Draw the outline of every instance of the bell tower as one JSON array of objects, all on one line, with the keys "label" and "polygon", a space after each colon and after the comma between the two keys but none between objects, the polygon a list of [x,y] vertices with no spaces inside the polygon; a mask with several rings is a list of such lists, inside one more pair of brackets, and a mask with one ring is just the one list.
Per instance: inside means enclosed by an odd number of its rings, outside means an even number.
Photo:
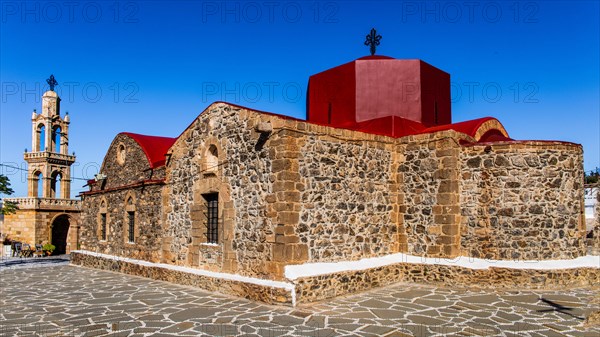
[{"label": "bell tower", "polygon": [[68,155],[70,117],[67,112],[63,118],[60,111],[60,98],[53,88],[57,83],[53,75],[47,81],[51,89],[42,95],[42,109],[39,115],[35,109],[31,116],[32,126],[32,152],[24,152],[24,158],[28,165],[28,197],[35,198],[70,199],[70,167],[75,161],[75,155]]},{"label": "bell tower", "polygon": [[24,158],[28,165],[27,186],[28,192],[27,197],[4,199],[17,204],[17,209],[15,213],[6,215],[2,231],[12,239],[29,245],[49,243],[55,246],[54,254],[64,254],[78,248],[79,228],[81,209],[81,199],[71,199],[71,166],[75,161],[75,155],[68,155],[69,143],[69,132],[70,118],[68,114],[61,115],[60,106],[61,99],[54,90],[57,82],[52,74],[47,81],[49,88],[42,96],[42,105],[40,113],[34,110],[31,117],[32,148],[30,152],[25,151]]}]

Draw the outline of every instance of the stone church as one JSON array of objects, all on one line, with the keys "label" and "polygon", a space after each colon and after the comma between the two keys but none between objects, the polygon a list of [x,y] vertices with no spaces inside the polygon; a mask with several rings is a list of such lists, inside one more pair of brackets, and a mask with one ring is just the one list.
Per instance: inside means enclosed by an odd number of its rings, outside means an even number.
[{"label": "stone church", "polygon": [[71,174],[70,167],[75,161],[76,157],[68,154],[70,117],[67,113],[61,117],[60,97],[54,90],[56,81],[52,75],[48,81],[51,90],[45,92],[42,97],[42,110],[39,114],[34,109],[31,119],[32,148],[30,152],[25,151],[24,158],[28,165],[27,178],[28,197],[5,199],[16,203],[18,208],[15,214],[5,215],[3,233],[13,240],[29,244],[33,247],[39,243],[51,243],[56,247],[55,254],[64,254],[76,249],[78,244],[79,216],[81,209],[81,201],[70,197]]},{"label": "stone church", "polygon": [[[456,259],[460,258],[496,260],[568,260],[586,256],[583,208],[583,173],[581,145],[560,141],[513,140],[498,119],[488,117],[456,123],[452,122],[450,98],[450,75],[420,60],[403,60],[382,56],[367,56],[309,77],[306,121],[222,102],[211,103],[178,137],[171,138],[125,133],[118,134],[109,147],[97,178],[89,182],[89,191],[82,193],[81,250],[72,255],[74,263],[177,282],[273,303],[295,303],[316,300],[404,280],[452,282],[508,283],[521,286],[555,280],[555,274],[538,275],[530,271],[499,276],[500,271],[466,271],[432,265],[389,264],[384,267],[328,272],[303,278],[290,277],[292,269],[304,266],[320,268],[399,255]],[[587,282],[586,273],[598,278],[598,270],[586,268],[572,282]]]}]

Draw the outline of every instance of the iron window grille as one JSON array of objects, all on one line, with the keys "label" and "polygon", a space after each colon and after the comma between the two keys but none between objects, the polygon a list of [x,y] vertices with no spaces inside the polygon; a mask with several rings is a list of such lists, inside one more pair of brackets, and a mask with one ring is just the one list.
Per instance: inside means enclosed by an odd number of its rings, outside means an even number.
[{"label": "iron window grille", "polygon": [[219,218],[218,217],[218,193],[204,194],[203,196],[206,202],[206,234],[207,243],[216,244],[218,243]]},{"label": "iron window grille", "polygon": [[105,213],[101,213],[101,238],[102,240],[106,240],[107,238],[107,218]]},{"label": "iron window grille", "polygon": [[135,212],[127,212],[128,214],[128,242],[130,243],[134,243],[135,218]]}]

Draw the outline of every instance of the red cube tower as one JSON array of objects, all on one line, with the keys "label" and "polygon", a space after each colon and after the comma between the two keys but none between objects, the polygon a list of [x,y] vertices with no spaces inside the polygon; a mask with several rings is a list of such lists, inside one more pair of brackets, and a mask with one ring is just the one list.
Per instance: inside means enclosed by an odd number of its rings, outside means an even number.
[{"label": "red cube tower", "polygon": [[367,56],[311,76],[309,80],[307,102],[307,120],[315,123],[398,137],[416,132],[428,127],[451,124],[450,79],[449,74],[420,60],[400,60],[385,56]]}]

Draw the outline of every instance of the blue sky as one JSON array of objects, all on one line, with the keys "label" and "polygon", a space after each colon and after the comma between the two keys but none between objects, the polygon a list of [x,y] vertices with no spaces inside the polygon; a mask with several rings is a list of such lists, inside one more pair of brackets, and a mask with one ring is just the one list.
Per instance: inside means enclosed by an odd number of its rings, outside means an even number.
[{"label": "blue sky", "polygon": [[[582,144],[584,148],[584,166],[588,171],[600,165],[600,30],[598,1],[374,1],[168,1],[58,1],[46,2],[0,1],[0,163],[24,167],[23,150],[31,148],[30,121],[32,109],[40,109],[40,97],[49,75],[54,74],[59,83],[56,90],[62,97],[62,112],[69,111],[71,117],[70,150],[76,152],[77,162],[72,171],[73,177],[90,178],[95,174],[111,141],[117,133],[124,131],[175,137],[212,101],[223,100],[257,109],[304,118],[307,80],[310,75],[369,54],[362,41],[373,26],[383,37],[377,53],[401,59],[419,58],[451,74],[454,122],[491,115],[500,119],[513,138],[563,140]],[[25,175],[12,169],[0,168],[11,180],[17,196],[26,195]],[[82,190],[83,180],[73,180],[73,195]]]}]

